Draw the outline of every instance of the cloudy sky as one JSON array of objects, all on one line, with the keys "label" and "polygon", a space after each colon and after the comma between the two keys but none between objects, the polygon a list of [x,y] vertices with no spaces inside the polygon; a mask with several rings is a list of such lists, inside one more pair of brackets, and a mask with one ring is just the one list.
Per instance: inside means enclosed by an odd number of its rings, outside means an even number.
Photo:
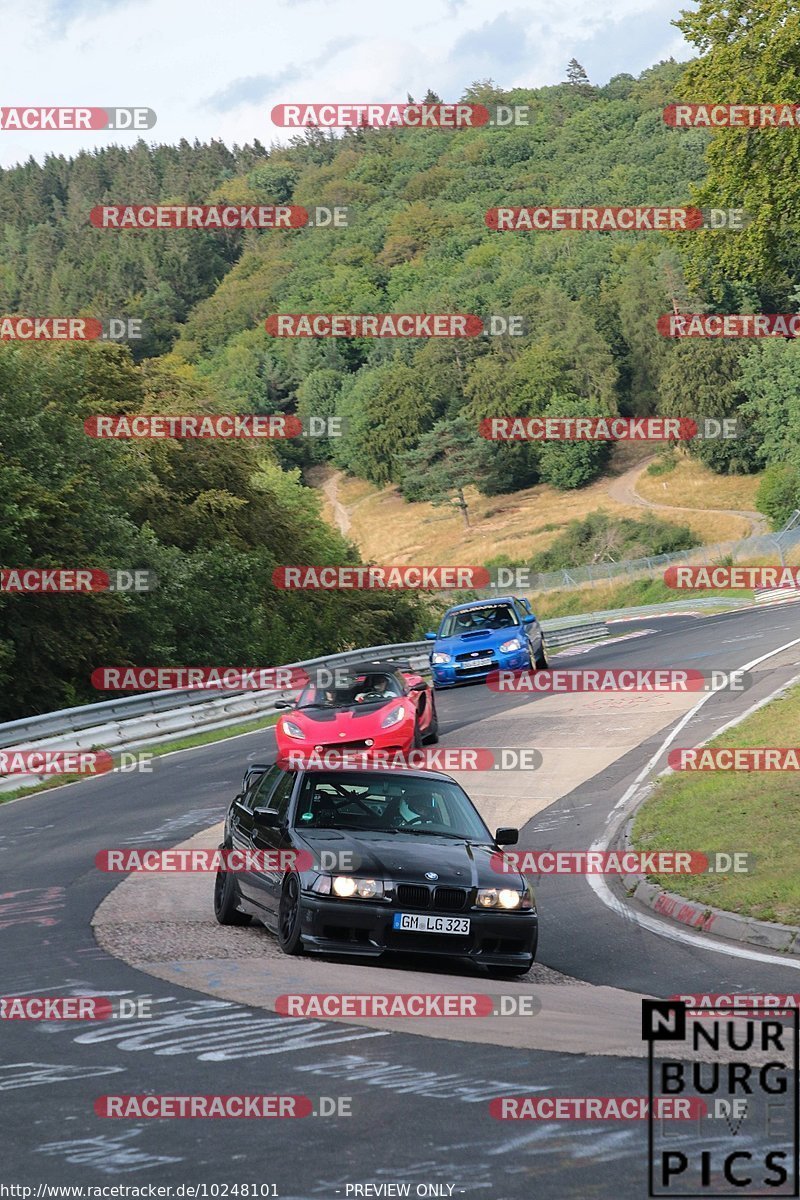
[{"label": "cloudy sky", "polygon": [[[0,106],[145,106],[155,110],[159,120],[147,138],[172,144],[182,137],[244,143],[256,137],[268,145],[289,136],[269,123],[272,105],[285,102],[404,101],[408,92],[420,99],[428,88],[453,101],[472,80],[490,77],[503,87],[544,85],[562,81],[568,59],[576,56],[596,84],[624,71],[634,74],[664,58],[687,59],[691,53],[671,22],[691,0],[542,0],[519,4],[506,0],[492,7],[483,0],[297,0],[27,0],[26,5],[0,0]],[[0,131],[0,165],[6,166],[51,152],[73,154],[80,148],[133,140],[133,134],[4,131]]]}]

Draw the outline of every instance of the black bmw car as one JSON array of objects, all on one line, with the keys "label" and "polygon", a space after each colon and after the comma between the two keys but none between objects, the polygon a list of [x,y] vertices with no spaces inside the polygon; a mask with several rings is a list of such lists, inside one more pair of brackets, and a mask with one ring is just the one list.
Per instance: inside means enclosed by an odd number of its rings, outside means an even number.
[{"label": "black bmw car", "polygon": [[531,969],[539,936],[534,891],[521,874],[497,874],[490,862],[501,846],[517,843],[517,829],[499,829],[493,838],[467,795],[453,778],[436,772],[401,770],[286,770],[279,765],[250,767],[227,813],[223,848],[238,851],[283,851],[296,862],[293,870],[220,871],[215,880],[214,911],[220,924],[245,924],[256,918],[275,934],[285,954],[312,952],[376,957],[390,950],[462,958],[485,965],[493,975],[520,975]]}]

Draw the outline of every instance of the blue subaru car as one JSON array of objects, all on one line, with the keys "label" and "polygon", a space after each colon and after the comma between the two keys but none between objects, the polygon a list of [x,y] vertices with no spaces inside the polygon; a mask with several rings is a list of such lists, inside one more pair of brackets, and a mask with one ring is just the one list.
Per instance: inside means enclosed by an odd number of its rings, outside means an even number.
[{"label": "blue subaru car", "polygon": [[495,599],[471,601],[450,607],[442,619],[438,632],[429,632],[424,636],[435,643],[430,656],[434,687],[438,689],[477,679],[483,679],[496,670],[534,669],[543,671],[548,667],[542,631],[528,601],[514,596],[503,596]]}]

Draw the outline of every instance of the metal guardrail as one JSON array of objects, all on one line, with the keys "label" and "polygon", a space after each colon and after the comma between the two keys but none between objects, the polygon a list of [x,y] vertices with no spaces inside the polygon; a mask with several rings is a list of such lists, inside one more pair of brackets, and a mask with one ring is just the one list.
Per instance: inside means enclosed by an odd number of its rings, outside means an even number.
[{"label": "metal guardrail", "polygon": [[[733,609],[744,607],[752,607],[753,601],[748,598],[719,595],[710,597],[698,597],[676,601],[668,601],[651,605],[629,607],[610,610],[601,610],[571,618],[560,618],[558,628],[567,628],[567,621],[576,624],[587,621],[587,617],[594,621],[616,621],[637,618],[655,617],[662,614],[671,614],[690,613],[698,610]],[[550,633],[547,640],[553,639]]]},{"label": "metal guardrail", "polygon": [[[132,720],[140,716],[169,712],[178,708],[212,703],[220,697],[220,688],[186,688],[152,692],[60,710],[0,724],[0,749],[34,739],[38,741],[52,735],[79,732],[83,730]],[[326,656],[298,663],[285,664],[289,668],[322,666],[333,660],[339,665],[355,664],[370,659],[394,660],[427,651],[428,642],[373,647]],[[286,695],[285,691],[267,692],[249,692],[225,689],[224,699],[245,695]]]},{"label": "metal guardrail", "polygon": [[[275,701],[289,696],[291,689],[263,691],[224,691],[194,688],[142,694],[80,706],[0,724],[0,748],[78,750],[95,749],[118,750],[157,745],[193,731],[214,731],[276,712]],[[606,621],[721,606],[721,597],[693,599],[545,620],[541,622],[549,652],[599,640],[610,635]],[[361,665],[373,660],[408,661],[418,670],[426,670],[432,642],[426,641],[363,648],[284,665],[292,668]],[[39,781],[33,776],[11,776],[0,780],[0,794]],[[725,599],[724,606],[750,605],[750,600]]]},{"label": "metal guardrail", "polygon": [[564,628],[560,630],[551,630],[546,637],[546,648],[551,651],[580,644],[590,643],[609,636],[609,630],[603,621],[570,626]]},{"label": "metal guardrail", "polygon": [[[211,732],[274,713],[276,701],[290,694],[292,689],[261,691],[227,691],[222,695],[215,689],[177,689],[125,698],[33,717],[0,725],[0,744],[3,748],[47,750],[129,750],[175,740],[190,732]],[[372,661],[404,661],[423,670],[428,664],[429,641],[366,648],[285,665],[291,667],[341,666],[366,664]],[[45,776],[14,775],[0,778],[0,794],[40,783]],[[85,718],[86,708],[92,710],[88,724]]]},{"label": "metal guardrail", "polygon": [[759,605],[779,603],[800,599],[800,587],[792,586],[775,588],[755,589],[754,594],[755,603]]},{"label": "metal guardrail", "polygon": [[[591,584],[598,584],[623,578],[632,579],[646,576],[672,565],[699,563],[705,564],[766,556],[777,558],[783,563],[787,552],[800,545],[800,528],[795,527],[774,533],[759,534],[734,541],[702,545],[685,550],[615,562],[598,563],[546,572],[530,572],[526,592],[539,593],[550,590],[568,590]],[[490,595],[490,589],[483,589],[480,595]]]},{"label": "metal guardrail", "polygon": [[[80,706],[0,724],[0,748],[51,750],[129,750],[175,740],[187,732],[212,731],[239,724],[274,712],[276,701],[290,695],[291,689],[263,691],[227,691],[220,696],[218,689],[173,689]],[[373,660],[404,661],[421,670],[427,669],[431,643],[426,641],[370,647],[284,665],[288,667],[309,669],[331,665],[361,665]],[[596,622],[587,623],[585,617],[579,625],[567,618],[567,628],[560,631],[551,627],[546,637],[550,649],[598,639],[607,633],[606,625]],[[39,782],[42,777],[13,775],[0,779],[0,794]]]}]

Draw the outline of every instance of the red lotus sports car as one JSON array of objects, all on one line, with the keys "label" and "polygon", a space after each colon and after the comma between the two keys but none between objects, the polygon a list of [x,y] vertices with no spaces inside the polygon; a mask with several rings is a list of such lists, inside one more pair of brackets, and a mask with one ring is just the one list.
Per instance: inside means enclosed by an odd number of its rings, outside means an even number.
[{"label": "red lotus sports car", "polygon": [[334,750],[346,754],[368,755],[376,751],[406,753],[413,748],[438,741],[438,723],[433,689],[421,676],[392,664],[377,663],[336,673],[334,685],[323,687],[319,680],[310,680],[296,701],[279,701],[276,706],[292,710],[277,721],[276,730],[279,762],[290,756],[320,754]]}]

